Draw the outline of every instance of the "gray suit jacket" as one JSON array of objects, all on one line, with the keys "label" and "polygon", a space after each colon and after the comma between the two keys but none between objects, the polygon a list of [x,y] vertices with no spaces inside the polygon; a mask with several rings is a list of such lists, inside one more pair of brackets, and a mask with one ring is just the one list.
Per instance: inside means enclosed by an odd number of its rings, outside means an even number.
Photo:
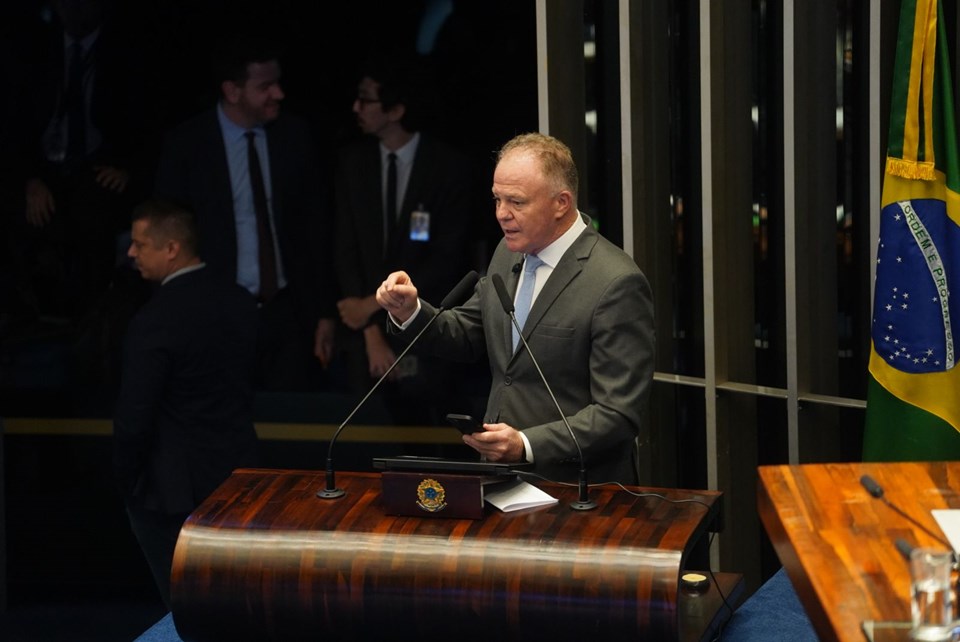
[{"label": "gray suit jacket", "polygon": [[[634,439],[638,436],[653,376],[655,338],[652,294],[648,282],[631,258],[592,229],[589,224],[559,262],[536,299],[524,327],[524,334],[564,413],[578,437],[592,482],[614,481],[636,483]],[[488,354],[492,379],[484,422],[504,422],[524,432],[534,452],[536,472],[554,480],[575,480],[579,469],[576,449],[525,348],[512,351],[511,320],[503,309],[490,277],[500,273],[512,297],[520,275],[512,269],[521,261],[521,255],[510,252],[501,241],[490,264],[487,277],[480,280],[472,297],[462,306],[441,315],[421,340],[420,350],[462,361],[473,361]],[[438,313],[436,308],[422,301],[422,311],[402,334],[410,338]]]}]

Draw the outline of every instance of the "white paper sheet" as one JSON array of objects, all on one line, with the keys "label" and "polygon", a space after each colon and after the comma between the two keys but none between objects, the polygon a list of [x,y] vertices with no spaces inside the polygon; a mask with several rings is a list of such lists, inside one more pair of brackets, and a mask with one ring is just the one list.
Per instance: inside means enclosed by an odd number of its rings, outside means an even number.
[{"label": "white paper sheet", "polygon": [[933,509],[932,513],[938,524],[946,536],[952,547],[956,551],[960,551],[960,510],[956,509]]},{"label": "white paper sheet", "polygon": [[484,488],[484,500],[504,512],[508,512],[533,507],[553,504],[558,502],[558,500],[536,487],[520,479],[514,481],[495,484]]}]

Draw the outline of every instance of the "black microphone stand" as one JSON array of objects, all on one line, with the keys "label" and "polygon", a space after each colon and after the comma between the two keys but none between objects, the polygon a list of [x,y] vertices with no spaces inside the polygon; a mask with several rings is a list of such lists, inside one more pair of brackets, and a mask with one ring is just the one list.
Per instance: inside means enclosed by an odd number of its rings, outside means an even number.
[{"label": "black microphone stand", "polygon": [[860,477],[860,483],[871,496],[878,499],[913,525],[918,528],[937,541],[947,547],[948,550],[953,551],[952,545],[940,535],[936,533],[907,513],[884,496],[883,488],[869,475],[865,474]]},{"label": "black microphone stand", "polygon": [[597,508],[597,503],[589,498],[588,489],[588,478],[586,465],[579,442],[559,404],[540,367],[523,336],[513,311],[511,311],[510,316],[518,331],[520,339],[540,376],[562,420],[573,440],[577,450],[580,462],[578,485],[578,499],[570,503],[570,508],[574,510],[585,511]]},{"label": "black microphone stand", "polygon": [[319,491],[315,496],[326,499],[334,499],[342,496],[346,493],[336,486],[332,455],[333,446],[343,429],[356,413],[389,375],[397,365],[430,327],[444,310],[454,306],[475,283],[478,278],[475,271],[470,271],[445,298],[437,312],[424,326],[407,345],[397,358],[377,381],[339,426],[332,437],[328,446],[325,475],[325,488]]},{"label": "black microphone stand", "polygon": [[333,446],[341,432],[357,412],[388,376],[413,346],[419,338],[433,323],[438,317],[442,307],[417,334],[396,359],[348,415],[335,432],[328,446],[325,475],[326,479],[326,487],[317,493],[317,497],[332,499],[343,496],[345,492],[341,489],[336,487],[332,455]]},{"label": "black microphone stand", "polygon": [[577,450],[580,462],[580,467],[578,485],[578,499],[570,503],[571,509],[581,511],[591,510],[597,508],[597,503],[589,498],[589,491],[587,469],[579,442],[575,434],[559,404],[539,364],[524,337],[516,317],[514,307],[506,291],[503,281],[499,274],[494,274],[492,278],[494,286],[501,301],[501,305],[509,316],[518,333],[520,340],[527,352],[575,445]]}]

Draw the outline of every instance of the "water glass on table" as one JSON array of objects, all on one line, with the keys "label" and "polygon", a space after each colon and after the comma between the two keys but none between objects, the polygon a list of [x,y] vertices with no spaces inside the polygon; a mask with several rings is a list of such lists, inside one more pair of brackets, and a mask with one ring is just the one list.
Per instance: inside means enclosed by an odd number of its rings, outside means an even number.
[{"label": "water glass on table", "polygon": [[928,548],[916,548],[911,552],[910,561],[911,583],[911,604],[913,627],[911,639],[929,642],[953,641],[957,639],[954,633],[955,622],[954,611],[954,602],[955,598],[951,579],[951,575],[954,559],[953,553],[945,550]]}]

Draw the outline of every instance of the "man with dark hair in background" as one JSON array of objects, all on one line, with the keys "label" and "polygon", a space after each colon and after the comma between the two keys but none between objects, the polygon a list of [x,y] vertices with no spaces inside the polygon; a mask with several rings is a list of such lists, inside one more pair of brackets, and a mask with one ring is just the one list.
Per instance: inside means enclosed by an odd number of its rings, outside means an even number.
[{"label": "man with dark hair in background", "polygon": [[121,387],[114,422],[114,466],[133,531],[143,551],[164,601],[170,607],[170,572],[175,544],[184,519],[237,467],[256,465],[256,436],[253,423],[253,385],[257,321],[255,301],[245,289],[218,278],[199,258],[197,225],[192,213],[186,208],[160,201],[147,201],[134,210],[131,245],[128,252],[144,279],[160,285],[153,297],[134,317],[125,337]]},{"label": "man with dark hair in background", "polygon": [[[471,170],[465,156],[421,130],[425,123],[424,107],[430,96],[423,72],[413,61],[402,59],[369,63],[359,83],[353,108],[363,139],[345,149],[339,159],[335,181],[337,224],[337,273],[342,296],[337,306],[347,334],[343,343],[352,387],[365,390],[395,362],[399,343],[383,332],[384,317],[375,298],[376,288],[390,272],[403,266],[413,275],[426,299],[439,301],[475,263],[470,192]],[[449,395],[454,388],[456,369],[442,360],[410,355],[393,373],[393,380],[387,387],[387,404],[398,423],[435,423],[443,413],[436,405],[450,402]]]},{"label": "man with dark hair in background", "polygon": [[257,298],[260,310],[257,377],[259,387],[272,390],[305,390],[315,378],[316,359],[324,368],[330,363],[333,347],[335,299],[330,252],[318,250],[333,244],[332,220],[327,218],[327,194],[307,123],[279,108],[284,97],[278,53],[271,43],[255,38],[238,38],[222,46],[216,74],[221,94],[217,104],[170,132],[161,154],[156,181],[157,196],[187,203],[197,212],[205,259],[214,272],[244,287]]},{"label": "man with dark hair in background", "polygon": [[6,78],[12,109],[7,115],[16,126],[9,141],[17,162],[10,164],[14,182],[18,184],[22,207],[11,230],[15,239],[10,248],[21,313],[27,316],[48,315],[76,322],[81,320],[106,290],[114,273],[117,233],[124,227],[123,217],[133,203],[128,199],[136,174],[133,167],[140,164],[144,125],[137,63],[131,47],[123,42],[125,35],[105,21],[108,0],[54,0],[53,18],[40,37],[33,37],[19,45],[12,78]]}]

